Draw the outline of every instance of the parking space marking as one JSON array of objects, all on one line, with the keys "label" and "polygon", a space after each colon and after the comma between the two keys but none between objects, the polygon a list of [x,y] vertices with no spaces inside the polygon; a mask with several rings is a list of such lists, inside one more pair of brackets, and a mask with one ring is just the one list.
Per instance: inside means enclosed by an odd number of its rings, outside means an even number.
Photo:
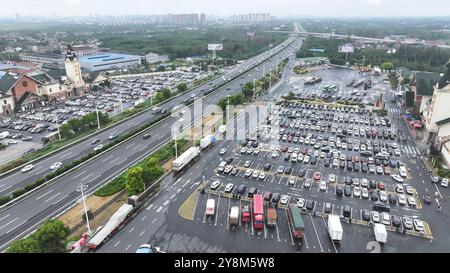
[{"label": "parking space marking", "polygon": [[17,220],[18,218],[17,217],[12,220],[1,226],[0,229],[2,229],[13,222]]},{"label": "parking space marking", "polygon": [[158,217],[156,217],[152,222],[153,225],[158,219]]}]

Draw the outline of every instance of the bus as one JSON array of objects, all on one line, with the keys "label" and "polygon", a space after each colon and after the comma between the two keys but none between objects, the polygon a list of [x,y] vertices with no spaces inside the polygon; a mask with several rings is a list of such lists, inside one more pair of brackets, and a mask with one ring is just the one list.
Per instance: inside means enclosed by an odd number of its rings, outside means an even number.
[{"label": "bus", "polygon": [[263,229],[264,227],[264,219],[263,200],[263,196],[260,194],[255,194],[253,197],[253,225],[254,229]]},{"label": "bus", "polygon": [[59,139],[58,131],[50,133],[47,135],[43,136],[41,140],[42,140],[44,144],[47,143],[54,141],[58,139]]}]

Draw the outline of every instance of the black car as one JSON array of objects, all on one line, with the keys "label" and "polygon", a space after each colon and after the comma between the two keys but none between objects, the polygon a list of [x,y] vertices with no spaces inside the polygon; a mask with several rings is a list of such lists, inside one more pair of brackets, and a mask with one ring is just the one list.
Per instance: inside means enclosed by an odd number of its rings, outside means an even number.
[{"label": "black car", "polygon": [[431,196],[428,194],[427,194],[423,195],[423,197],[424,203],[429,204],[431,204]]},{"label": "black car", "polygon": [[397,203],[397,199],[395,194],[390,193],[388,196],[388,200],[390,204],[395,204]]},{"label": "black car", "polygon": [[288,166],[284,169],[284,173],[287,174],[291,174],[292,170],[293,169],[289,166]]},{"label": "black car", "polygon": [[373,179],[372,178],[369,182],[369,187],[372,189],[376,189],[377,185],[376,186],[376,181]]},{"label": "black car", "polygon": [[324,165],[325,167],[329,167],[330,165],[330,160],[331,162],[330,158],[326,158],[324,161]]},{"label": "black car", "polygon": [[328,202],[326,204],[325,202],[324,211],[326,213],[331,213],[332,211],[332,204]]},{"label": "black car", "polygon": [[98,139],[94,139],[91,143],[91,145],[94,145],[101,142],[101,140],[97,138]]},{"label": "black car", "polygon": [[368,172],[368,165],[366,164],[362,164],[361,170],[364,172]]},{"label": "black car", "polygon": [[236,192],[239,194],[244,194],[246,190],[246,186],[243,184],[239,185],[236,189]]},{"label": "black car", "polygon": [[232,163],[233,159],[231,156],[230,158],[226,158],[225,161],[228,165],[229,164]]},{"label": "black car", "polygon": [[279,202],[280,197],[280,193],[274,193],[272,197],[272,202],[276,204]]},{"label": "black car", "polygon": [[351,161],[347,162],[347,169],[348,171],[352,171],[353,169],[353,162],[349,162]]},{"label": "black car", "polygon": [[345,167],[345,160],[340,160],[340,168],[344,169]]},{"label": "black car", "polygon": [[317,162],[317,158],[314,156],[313,155],[310,159],[310,163],[311,165],[315,165]]},{"label": "black car", "polygon": [[384,212],[389,212],[390,210],[390,206],[382,202],[378,201],[376,201],[375,203],[374,201],[373,208],[374,210]]},{"label": "black car", "polygon": [[352,194],[352,187],[348,185],[346,185],[344,189],[344,192],[345,196],[351,196]]},{"label": "black car", "polygon": [[375,202],[379,200],[379,196],[377,191],[373,191],[371,195],[371,200]]},{"label": "black car", "polygon": [[362,220],[366,221],[370,221],[370,212],[367,210],[362,210],[361,213]]},{"label": "black car", "polygon": [[255,195],[253,194],[256,194],[258,190],[256,189],[258,188],[252,187],[251,187],[248,192],[248,197],[251,198]]},{"label": "black car", "polygon": [[338,184],[336,188],[336,195],[338,196],[342,196],[344,191],[344,185],[340,184]]},{"label": "black car", "polygon": [[312,199],[308,199],[306,203],[306,207],[308,210],[312,210],[314,207],[314,201]]},{"label": "black car", "polygon": [[358,172],[360,171],[361,167],[359,163],[355,163],[353,166],[353,171]]},{"label": "black car", "polygon": [[392,214],[391,219],[392,225],[395,227],[400,227],[402,226],[401,219],[399,216],[393,215]]},{"label": "black car", "polygon": [[306,170],[302,169],[301,168],[298,172],[298,176],[300,177],[304,177],[306,174]]},{"label": "black car", "polygon": [[271,169],[272,165],[270,163],[266,163],[264,166],[264,171],[269,171]]},{"label": "black car", "polygon": [[352,185],[353,184],[352,179],[351,177],[345,177],[345,179],[344,183],[347,185]]},{"label": "black car", "polygon": [[346,205],[345,205],[343,209],[343,216],[347,218],[351,218],[351,212],[352,210],[350,206]]}]

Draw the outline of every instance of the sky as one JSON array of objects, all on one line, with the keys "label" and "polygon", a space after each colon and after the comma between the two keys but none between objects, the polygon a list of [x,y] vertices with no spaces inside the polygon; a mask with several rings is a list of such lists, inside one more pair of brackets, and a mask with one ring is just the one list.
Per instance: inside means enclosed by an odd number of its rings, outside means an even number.
[{"label": "sky", "polygon": [[360,17],[375,16],[385,17],[408,16],[450,16],[450,0],[0,0],[0,17],[12,17],[18,13],[21,17],[28,15],[52,16],[56,15],[61,16],[115,15],[142,15],[176,13],[203,13],[222,16],[258,12],[270,13],[275,16],[291,16],[350,17]]}]

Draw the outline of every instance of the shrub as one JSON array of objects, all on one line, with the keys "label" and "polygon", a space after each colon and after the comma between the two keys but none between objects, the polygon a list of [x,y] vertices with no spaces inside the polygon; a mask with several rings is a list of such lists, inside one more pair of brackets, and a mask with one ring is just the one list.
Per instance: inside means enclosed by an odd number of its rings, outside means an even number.
[{"label": "shrub", "polygon": [[15,190],[12,194],[12,197],[15,198],[16,198],[22,195],[26,192],[25,189],[19,189]]},{"label": "shrub", "polygon": [[11,198],[8,194],[7,196],[1,196],[0,199],[0,205],[1,205],[5,204],[11,200]]}]

